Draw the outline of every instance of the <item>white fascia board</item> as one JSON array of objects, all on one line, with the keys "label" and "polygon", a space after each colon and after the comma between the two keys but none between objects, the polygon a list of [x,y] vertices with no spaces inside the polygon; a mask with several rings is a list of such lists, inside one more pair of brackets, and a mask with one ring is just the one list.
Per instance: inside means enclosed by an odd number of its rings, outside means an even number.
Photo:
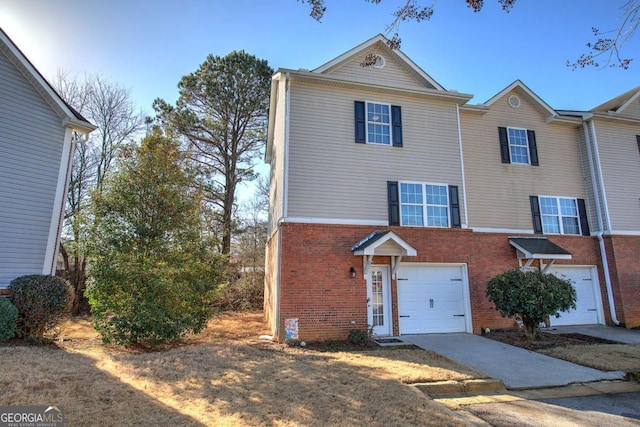
[{"label": "white fascia board", "polygon": [[516,80],[504,89],[485,102],[483,105],[490,106],[498,100],[514,89],[519,88],[525,92],[529,96],[545,110],[549,113],[549,117],[552,118],[557,115],[556,111],[552,108],[543,100],[530,89],[520,80]]},{"label": "white fascia board", "polygon": [[311,71],[313,73],[322,73],[338,65],[363,52],[378,42],[383,44],[390,54],[394,54],[410,67],[414,72],[438,90],[445,91],[447,90],[442,86],[416,64],[399,49],[391,49],[388,45],[388,39],[380,33],[372,38],[362,43],[330,61]]},{"label": "white fascia board", "polygon": [[424,96],[433,99],[456,102],[457,104],[462,105],[469,101],[473,95],[456,92],[434,89],[425,88],[421,89],[387,86],[358,81],[357,80],[333,77],[333,76],[298,70],[285,70],[290,74],[291,78],[299,81],[320,84],[332,84],[338,87],[341,86],[358,90],[364,90],[370,92],[378,90],[396,94],[412,96]]},{"label": "white fascia board", "polygon": [[96,128],[91,123],[80,121],[70,109],[63,101],[59,95],[44,78],[2,29],[0,29],[0,41],[6,48],[7,53],[10,54],[9,58],[22,72],[27,74],[25,76],[42,96],[58,109],[58,113],[62,113],[67,118],[69,122],[75,122],[77,130],[89,132]]},{"label": "white fascia board", "polygon": [[270,96],[269,112],[267,132],[267,141],[265,149],[265,155],[264,159],[265,163],[269,164],[272,157],[271,152],[273,145],[274,132],[276,115],[277,101],[277,91],[279,86],[280,76],[281,72],[276,72],[272,77],[271,81]]},{"label": "white fascia board", "polygon": [[640,97],[640,90],[639,90],[618,108],[614,111],[617,113],[621,113],[624,110],[631,104]]},{"label": "white fascia board", "polygon": [[378,255],[385,256],[385,254],[376,254],[376,249],[390,240],[402,249],[402,256],[416,256],[418,251],[394,233],[389,231],[387,234],[378,240],[363,249],[356,251],[354,251],[354,255],[358,256],[367,255],[371,255],[373,256]]},{"label": "white fascia board", "polygon": [[298,223],[320,224],[335,225],[352,225],[375,226],[389,226],[388,221],[376,220],[352,219],[330,218],[302,217],[286,217],[279,222]]}]

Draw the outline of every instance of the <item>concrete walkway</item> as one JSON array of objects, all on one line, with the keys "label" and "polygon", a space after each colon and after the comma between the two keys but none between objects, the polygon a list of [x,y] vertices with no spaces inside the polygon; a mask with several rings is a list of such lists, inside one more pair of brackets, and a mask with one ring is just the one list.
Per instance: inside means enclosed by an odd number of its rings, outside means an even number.
[{"label": "concrete walkway", "polygon": [[462,364],[485,373],[496,379],[501,380],[508,389],[519,389],[562,386],[574,383],[623,379],[626,373],[620,371],[610,372],[605,372],[575,364],[472,334],[460,333],[447,334],[403,335],[401,340],[435,352],[454,360]]},{"label": "concrete walkway", "polygon": [[616,341],[627,344],[635,344],[640,345],[640,330],[633,330],[620,327],[610,327],[602,325],[581,325],[579,326],[559,326],[543,329],[544,332],[559,334],[564,334],[575,333]]}]

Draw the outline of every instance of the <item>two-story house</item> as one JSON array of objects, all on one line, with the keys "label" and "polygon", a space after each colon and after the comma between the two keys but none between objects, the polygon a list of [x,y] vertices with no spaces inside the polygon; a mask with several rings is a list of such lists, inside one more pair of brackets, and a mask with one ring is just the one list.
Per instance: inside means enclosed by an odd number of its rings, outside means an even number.
[{"label": "two-story house", "polygon": [[385,38],[379,35],[314,70],[279,70],[273,75],[266,160],[271,166],[270,205],[270,234],[267,246],[265,290],[265,312],[273,333],[281,337],[293,328],[301,340],[344,339],[351,329],[371,328],[375,335],[450,332],[480,332],[482,327],[512,326],[512,321],[501,318],[485,296],[487,280],[509,269],[536,267],[572,278],[578,291],[578,309],[551,321],[555,324],[602,323],[611,319],[607,289],[598,237],[591,232],[596,219],[580,135],[585,118],[574,112],[556,112],[518,80],[482,105],[468,105],[471,95],[446,90],[400,51],[388,49]]},{"label": "two-story house", "polygon": [[86,135],[96,127],[67,105],[6,34],[0,28],[0,294],[15,277],[28,274],[54,274],[64,211],[64,206],[74,146],[79,135]]}]

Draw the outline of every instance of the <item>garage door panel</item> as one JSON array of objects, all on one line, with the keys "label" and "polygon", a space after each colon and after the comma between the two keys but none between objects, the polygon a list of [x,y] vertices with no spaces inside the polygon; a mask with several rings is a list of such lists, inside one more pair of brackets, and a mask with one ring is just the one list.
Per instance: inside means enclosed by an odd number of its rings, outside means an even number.
[{"label": "garage door panel", "polygon": [[398,297],[400,334],[428,333],[465,332],[467,325],[465,307],[469,305],[466,303],[463,276],[463,266],[401,266],[398,270]]},{"label": "garage door panel", "polygon": [[571,280],[576,291],[576,309],[561,313],[560,318],[551,317],[551,324],[555,326],[589,324],[596,324],[600,323],[601,304],[596,292],[599,292],[599,287],[592,275],[593,271],[591,267],[577,267],[563,268],[558,267],[548,270],[559,277]]}]

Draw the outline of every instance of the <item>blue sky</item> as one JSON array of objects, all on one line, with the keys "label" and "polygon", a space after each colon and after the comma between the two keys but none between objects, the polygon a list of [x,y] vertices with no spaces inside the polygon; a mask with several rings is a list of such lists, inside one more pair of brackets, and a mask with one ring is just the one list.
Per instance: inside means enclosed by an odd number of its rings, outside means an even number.
[{"label": "blue sky", "polygon": [[[151,103],[157,96],[173,103],[177,96],[176,86],[181,76],[193,72],[209,53],[223,56],[233,50],[244,50],[268,61],[273,68],[315,68],[384,30],[399,0],[385,0],[378,6],[359,0],[327,0],[328,11],[320,24],[310,18],[308,6],[293,0],[109,0],[2,0],[0,7],[0,25],[45,76],[53,77],[59,68],[75,74],[98,73],[129,88],[140,107],[151,113]],[[591,39],[591,27],[615,28],[625,0],[519,0],[510,13],[504,13],[496,0],[486,0],[483,12],[473,13],[462,0],[439,0],[431,21],[420,23],[404,23],[401,28],[402,51],[446,88],[475,95],[472,103],[484,102],[516,79],[520,79],[555,109],[589,109],[640,84],[640,35],[628,47],[628,53],[638,53],[637,63],[629,70],[608,68],[573,71],[565,65],[566,59],[576,59]]]}]

